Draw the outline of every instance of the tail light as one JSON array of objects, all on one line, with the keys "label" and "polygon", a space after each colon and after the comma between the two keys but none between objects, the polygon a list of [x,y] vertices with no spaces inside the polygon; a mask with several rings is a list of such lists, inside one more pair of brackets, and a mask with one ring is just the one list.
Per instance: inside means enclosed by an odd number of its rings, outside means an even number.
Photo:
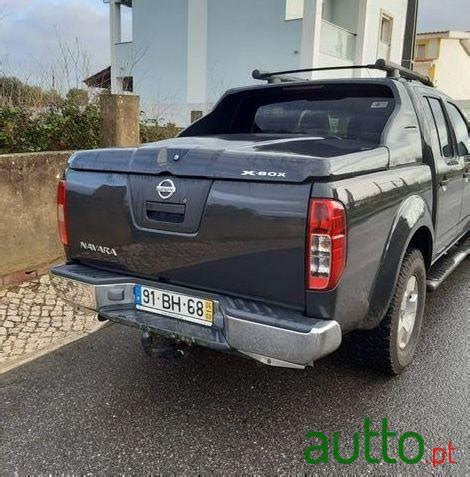
[{"label": "tail light", "polygon": [[344,206],[340,202],[329,199],[312,199],[310,203],[307,243],[307,288],[313,290],[320,290],[327,291],[335,288],[340,279],[346,264],[346,215]]},{"label": "tail light", "polygon": [[67,218],[66,211],[66,183],[64,180],[60,180],[58,185],[57,198],[57,211],[58,229],[59,237],[61,242],[64,246],[68,246],[69,242],[68,241]]}]

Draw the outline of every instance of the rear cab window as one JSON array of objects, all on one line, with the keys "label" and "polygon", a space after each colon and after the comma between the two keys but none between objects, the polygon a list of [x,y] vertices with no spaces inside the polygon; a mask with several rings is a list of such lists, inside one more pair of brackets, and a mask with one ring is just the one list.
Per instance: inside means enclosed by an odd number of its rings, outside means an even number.
[{"label": "rear cab window", "polygon": [[392,91],[384,85],[338,84],[319,84],[310,86],[297,86],[267,90],[261,94],[249,94],[241,100],[233,117],[230,130],[230,134],[248,134],[293,135],[359,141],[374,145],[380,144],[383,131],[388,120],[395,107],[395,101]]}]

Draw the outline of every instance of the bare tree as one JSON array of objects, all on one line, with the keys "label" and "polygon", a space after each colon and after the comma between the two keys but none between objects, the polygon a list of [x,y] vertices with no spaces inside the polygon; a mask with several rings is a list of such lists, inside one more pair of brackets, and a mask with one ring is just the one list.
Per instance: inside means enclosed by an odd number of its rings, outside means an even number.
[{"label": "bare tree", "polygon": [[136,66],[144,59],[146,55],[148,50],[147,46],[136,49],[133,44],[130,51],[130,55],[123,65],[124,70],[131,76]]},{"label": "bare tree", "polygon": [[65,87],[67,91],[73,88],[82,88],[83,79],[90,75],[90,54],[84,46],[80,39],[76,37],[73,41],[69,42],[65,41],[60,34],[58,28],[56,28],[56,33],[58,53],[56,64],[52,67],[51,71],[54,82],[60,81],[63,82],[62,91]]},{"label": "bare tree", "polygon": [[220,62],[216,62],[209,68],[209,76],[211,79],[211,89],[209,92],[211,96],[218,99],[229,87],[229,83],[227,80],[227,73],[223,69]]}]

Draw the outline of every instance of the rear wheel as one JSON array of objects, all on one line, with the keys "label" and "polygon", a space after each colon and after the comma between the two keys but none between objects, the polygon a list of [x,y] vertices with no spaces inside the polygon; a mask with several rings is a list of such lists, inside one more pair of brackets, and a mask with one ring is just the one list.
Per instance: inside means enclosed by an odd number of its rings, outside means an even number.
[{"label": "rear wheel", "polygon": [[388,311],[385,317],[378,327],[372,330],[358,332],[354,338],[354,346],[363,360],[372,367],[384,373],[391,375],[396,375],[400,373],[412,362],[419,338],[424,311],[426,292],[426,271],[423,256],[419,250],[414,249],[407,252],[403,261],[393,297]]}]

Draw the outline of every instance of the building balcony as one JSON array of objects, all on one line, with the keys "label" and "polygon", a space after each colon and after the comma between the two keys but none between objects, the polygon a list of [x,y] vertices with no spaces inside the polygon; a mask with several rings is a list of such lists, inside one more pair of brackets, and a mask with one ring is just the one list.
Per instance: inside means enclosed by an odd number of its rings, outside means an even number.
[{"label": "building balcony", "polygon": [[322,22],[320,42],[320,52],[325,55],[328,55],[336,58],[353,62],[355,60],[356,52],[356,41],[357,35],[354,33],[323,19]]}]

